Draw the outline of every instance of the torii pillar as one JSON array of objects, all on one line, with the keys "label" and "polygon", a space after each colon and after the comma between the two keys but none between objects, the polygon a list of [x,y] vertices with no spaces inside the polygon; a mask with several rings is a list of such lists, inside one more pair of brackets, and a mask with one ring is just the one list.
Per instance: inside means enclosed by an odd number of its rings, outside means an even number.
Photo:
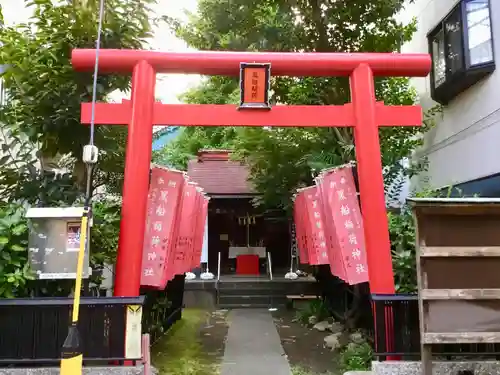
[{"label": "torii pillar", "polygon": [[[366,242],[371,293],[390,294],[395,293],[384,190],[378,130],[379,126],[420,126],[422,121],[422,109],[418,106],[387,106],[375,100],[374,76],[427,76],[431,68],[431,57],[426,54],[363,53],[283,53],[198,52],[190,53],[160,52],[136,50],[100,50],[99,55],[99,72],[132,74],[132,101],[115,104],[97,104],[95,122],[102,125],[127,125],[128,131],[122,213],[114,295],[119,296],[138,296],[140,286],[141,264],[146,216],[153,126],[169,124],[184,126],[239,126],[354,127],[354,133],[362,211]],[[194,74],[238,76],[241,62],[271,63],[273,76],[350,76],[352,103],[342,106],[277,106],[268,111],[238,111],[234,105],[168,105],[155,102],[154,94],[156,73],[190,73]],[[72,61],[75,70],[90,71],[94,67],[96,50],[73,50]],[[83,103],[81,119],[83,123],[90,123],[90,104]]]}]

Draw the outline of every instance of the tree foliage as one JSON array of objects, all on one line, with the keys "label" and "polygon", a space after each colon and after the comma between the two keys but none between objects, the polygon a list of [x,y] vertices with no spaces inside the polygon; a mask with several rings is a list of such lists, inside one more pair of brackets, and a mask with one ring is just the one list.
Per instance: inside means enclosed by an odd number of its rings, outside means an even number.
[{"label": "tree foliage", "polygon": [[10,205],[7,207],[0,207],[0,297],[12,298],[12,297],[26,294],[28,281],[34,279],[27,262],[28,228],[23,217],[25,212],[22,206],[16,205]]},{"label": "tree foliage", "polygon": [[[28,22],[9,27],[4,25],[0,13],[0,61],[9,68],[1,75],[6,92],[7,100],[0,109],[0,297],[25,296],[33,292],[35,284],[38,293],[44,295],[67,295],[73,283],[34,281],[27,264],[27,223],[24,216],[26,205],[56,206],[68,206],[82,203],[85,175],[81,160],[82,148],[89,141],[89,128],[80,124],[80,102],[91,102],[92,90],[92,73],[74,72],[70,62],[71,51],[75,48],[94,48],[97,35],[98,0],[80,0],[65,2],[46,0],[32,2],[33,16]],[[94,177],[94,187],[105,184],[108,193],[115,193],[117,197],[110,199],[105,197],[94,204],[94,226],[90,243],[91,264],[95,270],[113,262],[116,252],[121,204],[119,200],[123,170],[126,129],[118,127],[96,127],[95,141],[101,151],[98,169]],[[156,0],[106,0],[101,47],[106,48],[143,48],[146,40],[151,34],[150,11],[147,7]],[[128,89],[131,77],[99,74],[96,99],[103,102],[112,91]]]},{"label": "tree foliage", "polygon": [[[29,22],[10,27],[3,27],[0,31],[0,59],[8,68],[2,75],[8,100],[0,112],[4,142],[0,164],[2,170],[7,169],[0,177],[0,185],[15,185],[14,176],[25,171],[20,171],[18,163],[10,162],[13,157],[12,152],[19,149],[36,157],[44,168],[66,154],[75,159],[68,163],[79,186],[83,186],[84,172],[81,160],[82,147],[89,140],[89,128],[80,124],[80,103],[92,100],[92,72],[75,72],[70,63],[71,51],[75,48],[94,48],[97,35],[98,1],[94,0],[66,2],[59,2],[48,0],[38,0],[32,5],[33,15]],[[101,47],[106,48],[140,48],[151,34],[148,5],[154,0],[111,0],[106,2]],[[119,127],[101,127],[96,129],[96,142],[101,151],[100,172],[95,177],[98,184],[118,182],[121,178],[126,129]],[[123,91],[129,87],[130,76],[98,75],[97,100],[105,100],[108,94],[118,89]],[[31,162],[21,169],[32,168]],[[25,185],[21,178],[16,184]],[[19,137],[23,138],[20,144]]]},{"label": "tree foliage", "polygon": [[[297,52],[397,52],[403,43],[410,40],[415,28],[415,22],[403,26],[394,16],[403,6],[403,0],[340,0],[336,1],[324,0],[200,0],[197,12],[190,15],[187,23],[169,19],[170,23],[180,37],[192,47],[203,50],[229,50]],[[236,152],[236,156],[245,160],[250,167],[252,180],[258,192],[262,194],[259,203],[269,208],[279,207],[289,209],[292,195],[297,187],[311,183],[313,175],[324,168],[345,163],[355,158],[352,131],[348,128],[281,129],[277,128],[240,128],[218,129],[200,127],[187,129],[158,156],[158,160],[183,168],[187,159],[201,147],[232,147]],[[319,78],[307,77],[272,77],[272,102],[282,104],[340,105],[350,101],[349,81],[344,77]],[[405,167],[401,163],[421,142],[418,133],[427,129],[429,122],[422,128],[397,127],[380,129],[381,150],[387,186],[403,172],[411,173],[415,166]],[[191,103],[236,103],[239,89],[237,80],[229,77],[210,77],[184,95],[184,101]],[[385,78],[376,80],[376,97],[387,104],[406,105],[415,103],[416,96],[407,78]]]}]

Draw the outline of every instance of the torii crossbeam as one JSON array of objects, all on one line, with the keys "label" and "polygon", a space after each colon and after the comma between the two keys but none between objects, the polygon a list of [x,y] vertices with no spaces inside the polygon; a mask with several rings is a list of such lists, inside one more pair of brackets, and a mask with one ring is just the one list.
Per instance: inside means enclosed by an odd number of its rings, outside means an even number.
[{"label": "torii crossbeam", "polygon": [[[375,100],[374,76],[427,76],[431,68],[431,56],[424,54],[408,54],[286,53],[195,52],[191,53],[159,52],[133,50],[100,50],[99,55],[99,72],[120,73],[132,73],[132,100],[116,104],[96,104],[95,124],[110,125],[128,125],[128,130],[121,225],[114,294],[118,296],[135,296],[139,295],[142,252],[145,228],[152,141],[152,126],[157,125],[198,126],[239,126],[354,127],[354,133],[359,182],[366,241],[371,293],[394,294],[394,285],[378,131],[379,126],[420,126],[422,121],[422,109],[418,106],[387,106]],[[271,63],[273,76],[350,76],[352,102],[343,106],[276,106],[268,111],[251,110],[243,111],[232,105],[168,105],[155,102],[156,73],[184,73],[236,76],[240,73],[240,63]],[[74,68],[81,71],[91,71],[95,62],[96,50],[73,50],[72,61]],[[90,103],[82,103],[82,123],[90,123]]]}]

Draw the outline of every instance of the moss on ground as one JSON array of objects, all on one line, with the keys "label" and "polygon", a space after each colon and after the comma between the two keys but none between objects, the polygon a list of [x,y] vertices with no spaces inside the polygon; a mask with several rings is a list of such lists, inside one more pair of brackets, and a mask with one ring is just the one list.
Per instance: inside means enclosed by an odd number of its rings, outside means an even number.
[{"label": "moss on ground", "polygon": [[204,375],[211,374],[216,375],[220,373],[218,360],[207,356],[200,337],[200,328],[206,319],[207,312],[201,310],[189,309],[184,309],[182,319],[173,326],[166,335],[155,344],[152,348],[152,363],[158,370],[160,375]]},{"label": "moss on ground", "polygon": [[335,375],[334,373],[330,372],[320,374],[304,368],[300,366],[292,366],[291,369],[291,375]]}]

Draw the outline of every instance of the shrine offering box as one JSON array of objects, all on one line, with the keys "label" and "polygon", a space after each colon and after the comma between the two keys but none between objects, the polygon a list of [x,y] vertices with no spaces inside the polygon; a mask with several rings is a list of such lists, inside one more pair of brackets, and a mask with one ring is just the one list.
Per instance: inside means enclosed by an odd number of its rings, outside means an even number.
[{"label": "shrine offering box", "polygon": [[414,215],[416,227],[417,272],[419,299],[419,311],[422,351],[423,375],[431,375],[432,344],[500,343],[500,199],[476,198],[465,199],[455,198],[416,198],[408,200]]},{"label": "shrine offering box", "polygon": [[[81,221],[83,213],[83,207],[49,208],[37,208],[29,208],[26,215],[29,225],[28,255],[31,268],[35,273],[39,279],[72,279],[76,278],[76,271],[78,254],[80,247],[80,233]],[[84,258],[83,277],[88,279],[89,273],[89,255],[87,250]]]}]

